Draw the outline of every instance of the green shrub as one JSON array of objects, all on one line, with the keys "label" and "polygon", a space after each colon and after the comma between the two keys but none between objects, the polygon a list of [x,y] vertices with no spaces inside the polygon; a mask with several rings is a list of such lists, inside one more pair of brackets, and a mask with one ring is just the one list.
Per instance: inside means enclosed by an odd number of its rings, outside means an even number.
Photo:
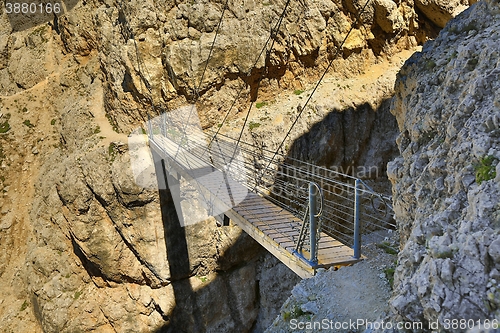
[{"label": "green shrub", "polygon": [[261,126],[261,124],[257,122],[250,121],[249,125],[249,129],[252,130]]},{"label": "green shrub", "polygon": [[377,248],[378,247],[384,250],[385,252],[389,254],[396,255],[398,254],[398,251],[388,242],[383,242],[378,244],[377,243]]},{"label": "green shrub", "polygon": [[29,303],[25,300],[22,305],[20,309],[20,311],[23,311],[28,307]]},{"label": "green shrub", "polygon": [[52,119],[51,121],[51,125],[55,125],[56,121],[56,119]]},{"label": "green shrub", "polygon": [[303,90],[298,89],[294,91],[295,96],[296,95],[299,95],[303,93],[305,91]]},{"label": "green shrub", "polygon": [[118,133],[119,133],[118,129],[118,125],[116,121],[107,113],[105,114],[107,115],[105,115],[108,121],[112,127],[113,131],[117,132]]},{"label": "green shrub", "polygon": [[112,143],[110,143],[108,147],[108,149],[109,161],[112,162],[114,161],[118,152],[115,145]]},{"label": "green shrub", "polygon": [[462,31],[467,33],[473,30],[479,30],[477,26],[477,21],[475,20],[473,20],[470,22],[465,26],[464,27]]},{"label": "green shrub", "polygon": [[286,321],[291,320],[289,319],[297,318],[305,314],[305,313],[301,308],[299,305],[295,305],[290,311],[285,311],[283,314],[283,319]]},{"label": "green shrub", "polygon": [[0,123],[0,133],[7,133],[11,128],[8,122],[9,121],[4,121],[6,122]]},{"label": "green shrub", "polygon": [[267,105],[268,105],[268,103],[264,101],[262,102],[260,102],[256,103],[256,108],[261,108]]},{"label": "green shrub", "polygon": [[467,65],[466,65],[468,70],[471,71],[475,69],[479,61],[475,56],[474,58],[472,58],[467,61]]},{"label": "green shrub", "polygon": [[391,267],[392,268],[388,268],[384,269],[384,273],[387,279],[388,280],[392,290],[394,282],[394,278],[395,268]]},{"label": "green shrub", "polygon": [[425,66],[427,70],[431,70],[435,68],[436,67],[436,63],[432,60],[428,60],[425,65]]},{"label": "green shrub", "polygon": [[495,178],[496,176],[496,169],[495,171],[496,162],[498,161],[495,157],[490,155],[482,158],[481,159],[479,163],[475,165],[475,171],[476,181],[480,186],[483,181],[487,181]]},{"label": "green shrub", "polygon": [[33,124],[31,124],[30,120],[24,120],[23,123],[24,125],[30,128],[32,128],[36,126]]}]

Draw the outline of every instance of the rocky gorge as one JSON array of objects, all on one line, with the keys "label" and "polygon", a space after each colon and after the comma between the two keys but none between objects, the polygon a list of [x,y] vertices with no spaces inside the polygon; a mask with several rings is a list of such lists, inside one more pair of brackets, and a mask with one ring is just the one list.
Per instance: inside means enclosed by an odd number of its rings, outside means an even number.
[{"label": "rocky gorge", "polygon": [[[213,219],[180,229],[169,191],[148,190],[137,186],[131,174],[126,135],[145,121],[153,106],[171,110],[195,102],[204,128],[217,127],[242,85],[244,89],[224,133],[236,131],[242,123],[243,112],[252,100],[268,104],[251,115],[261,126],[244,134],[245,140],[276,149],[282,132],[293,121],[293,112],[333,55],[338,56],[314,103],[292,132],[288,145],[294,154],[330,167],[378,166],[381,188],[388,188],[389,182],[383,180],[387,161],[397,158],[387,167],[402,240],[391,303],[396,315],[406,319],[441,320],[457,315],[491,316],[497,308],[498,227],[490,222],[498,220],[497,180],[486,179],[476,186],[474,163],[490,169],[499,157],[496,145],[498,117],[485,111],[477,116],[472,106],[480,102],[494,109],[494,80],[483,80],[481,66],[493,66],[494,46],[465,46],[454,55],[440,46],[458,40],[487,42],[495,29],[486,27],[496,13],[494,1],[475,5],[464,21],[454,21],[436,41],[410,60],[401,73],[393,100],[395,76],[404,59],[429,38],[435,38],[445,23],[472,3],[466,2],[373,0],[365,7],[362,1],[332,1],[292,2],[269,56],[252,63],[286,2],[282,1],[228,1],[224,20],[203,81],[199,84],[224,5],[221,1],[142,1],[119,2],[103,0],[72,3],[67,12],[43,23],[19,31],[4,12],[0,20],[1,174],[0,275],[0,328],[7,332],[109,332],[262,332],[280,313],[279,308],[300,279],[235,226],[218,228]],[[469,117],[476,132],[450,150]],[[447,172],[442,164],[448,153],[452,160],[473,162],[464,164],[464,178],[452,164]],[[449,119],[445,110],[463,110],[447,128],[437,128],[442,119]],[[460,310],[453,305],[457,299],[485,307],[478,313],[472,305]],[[478,280],[464,279],[459,263],[465,264]],[[481,93],[481,98],[454,105],[458,98]],[[449,94],[450,98],[439,105],[428,102],[441,99],[430,94]],[[470,80],[462,84],[461,68],[470,69]],[[490,20],[473,21],[472,13],[491,16]],[[416,110],[439,110],[440,115],[420,114]],[[338,48],[354,23],[354,28],[338,53]],[[428,81],[417,79],[418,75],[429,75]],[[462,248],[457,242],[471,245]]]}]

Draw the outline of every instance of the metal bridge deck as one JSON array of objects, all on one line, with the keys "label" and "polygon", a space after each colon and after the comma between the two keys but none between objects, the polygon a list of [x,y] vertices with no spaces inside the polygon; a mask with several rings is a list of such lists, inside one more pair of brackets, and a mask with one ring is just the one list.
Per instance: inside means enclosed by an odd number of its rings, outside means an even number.
[{"label": "metal bridge deck", "polygon": [[[205,197],[210,198],[217,207],[224,207],[225,214],[237,225],[297,274],[303,278],[312,277],[318,268],[327,268],[333,266],[347,265],[361,260],[354,258],[352,249],[326,234],[322,232],[319,243],[317,264],[313,266],[306,260],[294,253],[296,242],[300,232],[302,221],[286,210],[274,204],[268,200],[252,192],[232,179],[230,194],[247,193],[246,197],[240,202],[235,205],[228,204],[232,198],[221,198],[217,195],[225,184],[221,181],[222,177],[227,181],[228,177],[185,150],[178,150],[178,145],[167,138],[162,136],[154,136],[154,140],[150,140],[150,148],[164,160],[167,171],[177,179],[181,176],[191,182],[197,182],[197,188]],[[212,177],[202,177],[209,173],[216,176]],[[310,257],[308,253],[301,253],[306,258]]]}]

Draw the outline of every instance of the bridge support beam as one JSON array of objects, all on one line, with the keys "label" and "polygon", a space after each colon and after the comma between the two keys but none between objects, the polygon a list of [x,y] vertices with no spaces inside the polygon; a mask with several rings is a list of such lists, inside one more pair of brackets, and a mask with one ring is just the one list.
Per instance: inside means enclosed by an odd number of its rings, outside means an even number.
[{"label": "bridge support beam", "polygon": [[217,220],[216,221],[218,226],[220,227],[225,226],[229,226],[230,220],[230,219],[227,215],[223,214],[213,217]]}]

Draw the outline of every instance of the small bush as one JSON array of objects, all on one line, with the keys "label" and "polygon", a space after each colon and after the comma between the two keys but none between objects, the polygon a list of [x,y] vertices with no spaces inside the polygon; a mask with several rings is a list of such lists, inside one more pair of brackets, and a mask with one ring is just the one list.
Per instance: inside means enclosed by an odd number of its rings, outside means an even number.
[{"label": "small bush", "polygon": [[117,122],[107,113],[105,114],[107,115],[105,115],[108,121],[112,127],[113,131],[114,131],[118,133],[119,133],[118,126]]},{"label": "small bush", "polygon": [[114,161],[118,152],[115,145],[112,143],[110,143],[108,147],[108,149],[109,161],[112,162]]},{"label": "small bush", "polygon": [[55,125],[56,121],[56,119],[52,119],[51,121],[51,125]]},{"label": "small bush", "polygon": [[427,70],[431,70],[435,68],[436,67],[436,63],[432,60],[428,60],[425,65],[425,66]]},{"label": "small bush", "polygon": [[283,318],[286,322],[287,321],[291,319],[297,318],[305,314],[305,313],[301,308],[299,305],[295,305],[290,311],[287,311],[283,313]]},{"label": "small bush", "polygon": [[249,129],[252,130],[261,126],[261,124],[260,123],[251,121],[249,124]]},{"label": "small bush", "polygon": [[82,294],[82,292],[79,291],[75,292],[73,299],[74,298],[76,301]]},{"label": "small bush", "polygon": [[0,133],[7,133],[11,128],[8,122],[9,121],[4,121],[6,122],[0,123]]},{"label": "small bush", "polygon": [[294,91],[295,96],[296,95],[299,95],[303,93],[305,91],[298,89]]},{"label": "small bush", "polygon": [[483,181],[488,181],[495,178],[496,176],[496,170],[495,168],[497,160],[495,157],[490,155],[482,158],[481,159],[479,163],[475,165],[475,171],[476,181],[480,186]]},{"label": "small bush", "polygon": [[384,250],[385,252],[389,254],[396,255],[398,254],[398,251],[388,242],[383,242],[378,244],[377,243],[377,248],[378,247]]},{"label": "small bush", "polygon": [[469,59],[467,62],[467,69],[470,71],[474,70],[476,67],[479,61],[478,59],[474,57],[474,58]]},{"label": "small bush", "polygon": [[467,33],[473,30],[479,30],[477,26],[477,24],[476,20],[473,20],[467,24],[463,29],[463,32],[467,32]]},{"label": "small bush", "polygon": [[260,102],[256,103],[256,108],[261,108],[267,105],[268,105],[268,103],[264,101],[262,102]]},{"label": "small bush", "polygon": [[33,124],[31,124],[30,120],[24,120],[23,123],[24,125],[30,128],[32,128],[36,126]]},{"label": "small bush", "polygon": [[387,279],[388,280],[392,290],[394,282],[394,278],[395,268],[391,267],[393,268],[388,268],[384,269],[384,273]]},{"label": "small bush", "polygon": [[22,305],[20,309],[20,311],[23,311],[28,307],[29,303],[25,300]]}]

